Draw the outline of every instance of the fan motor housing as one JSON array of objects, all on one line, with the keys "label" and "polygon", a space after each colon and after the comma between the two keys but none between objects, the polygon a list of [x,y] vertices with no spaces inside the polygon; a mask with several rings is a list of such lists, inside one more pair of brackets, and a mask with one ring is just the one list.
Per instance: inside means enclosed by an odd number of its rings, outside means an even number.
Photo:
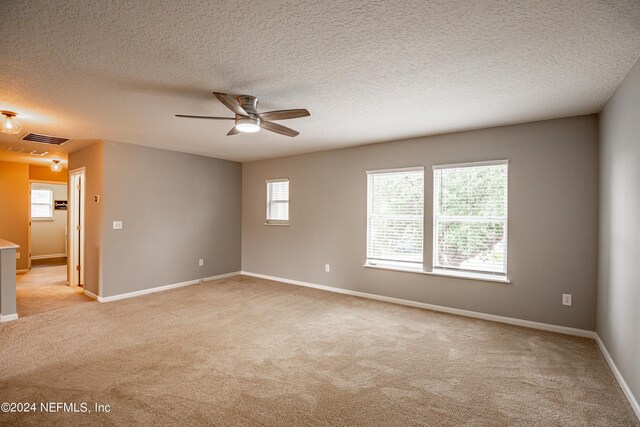
[{"label": "fan motor housing", "polygon": [[240,105],[245,111],[251,115],[258,115],[257,108],[258,98],[253,96],[245,95],[238,95],[237,99]]}]

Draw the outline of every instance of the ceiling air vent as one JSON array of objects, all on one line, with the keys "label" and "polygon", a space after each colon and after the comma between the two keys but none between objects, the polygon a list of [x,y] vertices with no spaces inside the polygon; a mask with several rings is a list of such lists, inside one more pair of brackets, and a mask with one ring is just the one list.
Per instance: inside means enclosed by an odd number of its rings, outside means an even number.
[{"label": "ceiling air vent", "polygon": [[67,138],[63,138],[44,135],[33,133],[29,133],[21,139],[23,140],[47,144],[56,145],[60,146],[70,140]]}]

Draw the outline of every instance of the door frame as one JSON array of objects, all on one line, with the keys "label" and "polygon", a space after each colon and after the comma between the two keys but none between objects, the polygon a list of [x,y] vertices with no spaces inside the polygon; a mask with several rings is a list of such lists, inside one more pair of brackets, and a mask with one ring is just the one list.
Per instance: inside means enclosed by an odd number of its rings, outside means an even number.
[{"label": "door frame", "polygon": [[[31,196],[32,184],[42,184],[63,185],[67,185],[67,198],[69,193],[69,182],[61,181],[45,180],[41,180],[29,179],[29,196],[28,219],[28,249],[27,253],[28,259],[28,269],[31,269],[32,265],[32,229],[31,206]],[[66,255],[68,256],[68,232],[69,216],[69,212],[67,209],[67,234],[65,237],[65,251],[67,251]],[[67,273],[68,276],[68,270]]]},{"label": "door frame", "polygon": [[73,170],[69,170],[68,193],[68,237],[68,284],[70,286],[84,286],[85,282],[85,221],[86,199],[85,195],[86,191],[86,168],[82,167]]}]

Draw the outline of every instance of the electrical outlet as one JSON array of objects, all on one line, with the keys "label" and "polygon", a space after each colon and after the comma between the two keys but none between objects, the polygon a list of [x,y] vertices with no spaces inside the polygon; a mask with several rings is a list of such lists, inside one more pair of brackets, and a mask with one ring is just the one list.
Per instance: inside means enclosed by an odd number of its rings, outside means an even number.
[{"label": "electrical outlet", "polygon": [[203,259],[199,259],[199,265],[200,267],[204,266],[204,261]]},{"label": "electrical outlet", "polygon": [[562,297],[562,305],[571,306],[572,304],[572,295],[570,294],[563,294]]},{"label": "electrical outlet", "polygon": [[330,272],[330,264],[325,264],[325,272]]},{"label": "electrical outlet", "polygon": [[122,221],[113,221],[113,229],[121,229],[123,228],[123,224]]},{"label": "electrical outlet", "polygon": [[16,252],[16,259],[20,259],[21,257],[21,256],[20,252]]}]

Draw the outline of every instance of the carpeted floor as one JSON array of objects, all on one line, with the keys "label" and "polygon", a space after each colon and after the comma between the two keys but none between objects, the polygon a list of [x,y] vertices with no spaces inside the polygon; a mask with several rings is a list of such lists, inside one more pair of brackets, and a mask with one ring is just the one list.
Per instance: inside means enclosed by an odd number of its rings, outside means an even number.
[{"label": "carpeted floor", "polygon": [[66,264],[50,265],[46,264],[32,267],[28,272],[17,275],[16,293],[17,305],[17,312],[19,317],[23,317],[74,306],[80,303],[84,303],[94,301],[83,294],[83,289],[78,287],[70,287],[66,285]]},{"label": "carpeted floor", "polygon": [[0,414],[0,425],[72,424],[153,425],[635,425],[640,425],[592,340],[461,317],[341,295],[242,276],[115,302],[82,304],[21,319],[0,326],[0,400],[10,402],[75,402],[81,411],[80,402],[110,405],[110,413],[54,413]]}]

